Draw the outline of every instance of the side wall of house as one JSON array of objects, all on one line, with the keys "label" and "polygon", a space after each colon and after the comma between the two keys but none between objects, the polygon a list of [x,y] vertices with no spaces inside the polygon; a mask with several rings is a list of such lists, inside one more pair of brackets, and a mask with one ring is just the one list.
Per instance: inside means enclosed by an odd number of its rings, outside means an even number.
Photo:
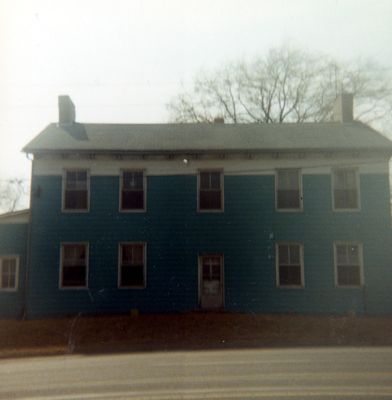
[{"label": "side wall of house", "polygon": [[25,286],[26,256],[28,228],[28,223],[0,223],[0,257],[5,257],[14,256],[18,257],[19,263],[17,280],[18,282],[16,290],[0,290],[0,318],[18,318],[22,316],[23,310],[24,290]]},{"label": "side wall of house", "polygon": [[[169,161],[177,164],[169,168],[155,168],[145,161],[123,163],[123,168],[139,168],[143,162],[147,177],[147,211],[143,213],[119,213],[119,168],[116,174],[108,168],[105,173],[99,172],[89,161],[63,162],[59,170],[43,162],[36,166],[33,181],[32,215],[32,242],[31,267],[28,295],[28,313],[30,317],[84,313],[126,312],[134,307],[143,311],[186,311],[198,308],[198,255],[204,253],[224,253],[225,309],[229,311],[336,314],[352,312],[362,314],[392,314],[392,238],[390,221],[388,176],[386,162],[378,168],[370,163],[360,167],[361,210],[357,212],[332,212],[332,204],[330,167],[325,167],[326,161],[322,159],[316,166],[303,169],[303,212],[276,212],[275,207],[275,178],[273,169],[261,161],[254,164],[242,164],[242,171],[228,161],[226,167],[219,161],[208,163],[224,169],[224,213],[197,213],[197,174],[181,165],[181,160]],[[333,241],[356,241],[363,244],[364,284],[361,288],[335,288]],[[147,284],[145,289],[118,289],[118,244],[127,241],[147,242]],[[60,263],[60,246],[62,242],[89,242],[88,289],[59,289]],[[91,171],[89,213],[61,213],[62,183],[61,169],[72,165],[84,166]],[[278,288],[276,284],[275,245],[279,241],[303,243],[304,249],[304,274],[305,285],[303,289]]]}]

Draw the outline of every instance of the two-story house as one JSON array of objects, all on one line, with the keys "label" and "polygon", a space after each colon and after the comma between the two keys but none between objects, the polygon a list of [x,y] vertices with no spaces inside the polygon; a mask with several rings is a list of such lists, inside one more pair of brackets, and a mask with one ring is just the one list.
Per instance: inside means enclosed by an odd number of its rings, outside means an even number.
[{"label": "two-story house", "polygon": [[75,107],[68,96],[59,96],[59,121],[48,126],[23,149],[32,160],[31,207],[27,211],[0,216],[0,315],[10,317],[25,315],[32,318],[58,315],[126,312],[133,308],[145,312],[161,312],[220,309],[237,312],[339,314],[351,312],[362,314],[392,314],[392,241],[389,201],[389,162],[392,152],[392,142],[368,126],[353,119],[353,97],[345,93],[337,98],[334,121],[323,123],[248,124],[96,124],[75,122]]}]

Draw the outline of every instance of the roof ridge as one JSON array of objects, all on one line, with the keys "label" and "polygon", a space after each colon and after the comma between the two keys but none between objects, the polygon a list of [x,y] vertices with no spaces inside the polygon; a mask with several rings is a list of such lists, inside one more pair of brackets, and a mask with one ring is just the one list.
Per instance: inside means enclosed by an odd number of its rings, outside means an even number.
[{"label": "roof ridge", "polygon": [[[119,122],[121,123],[113,122],[78,122],[72,123],[75,125],[104,126],[197,126],[220,127],[218,128],[227,127],[255,126],[266,127],[274,126],[275,127],[290,126],[313,125],[321,126],[322,125],[345,126],[358,124],[359,125],[363,125],[377,132],[375,129],[366,124],[361,121],[354,120],[354,121],[345,122],[333,121],[324,121],[318,122],[314,121],[298,122],[269,123],[259,123],[255,122],[249,123],[220,123],[198,122],[153,122],[149,123],[143,122]],[[49,124],[53,126],[62,127],[58,123],[54,122]],[[67,126],[73,126],[71,124]]]}]

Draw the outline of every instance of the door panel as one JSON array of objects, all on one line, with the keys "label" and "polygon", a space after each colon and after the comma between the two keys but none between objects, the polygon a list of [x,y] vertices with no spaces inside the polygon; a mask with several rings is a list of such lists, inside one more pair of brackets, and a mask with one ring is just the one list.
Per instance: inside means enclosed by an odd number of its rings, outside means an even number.
[{"label": "door panel", "polygon": [[204,309],[218,309],[223,307],[223,296],[224,292],[223,283],[223,255],[204,255],[199,257],[199,284],[200,306]]}]

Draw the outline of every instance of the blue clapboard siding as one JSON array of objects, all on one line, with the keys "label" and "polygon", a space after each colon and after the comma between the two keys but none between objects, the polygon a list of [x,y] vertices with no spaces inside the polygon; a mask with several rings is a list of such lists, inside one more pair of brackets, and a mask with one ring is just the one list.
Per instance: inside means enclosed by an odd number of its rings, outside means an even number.
[{"label": "blue clapboard siding", "polygon": [[[198,254],[205,252],[223,253],[225,268],[225,308],[229,311],[254,312],[286,312],[328,314],[353,312],[375,314],[392,313],[392,297],[391,232],[389,214],[388,180],[387,175],[361,175],[361,212],[332,213],[330,177],[326,175],[307,175],[303,176],[304,212],[280,213],[275,211],[274,176],[225,176],[225,213],[196,213],[197,176],[157,176],[147,177],[147,213],[120,213],[118,209],[119,177],[91,177],[90,213],[61,213],[61,177],[34,176],[33,187],[41,187],[41,196],[32,199],[32,253],[28,300],[28,314],[32,317],[83,313],[124,312],[136,307],[142,311],[183,311],[196,309],[198,305]],[[365,275],[365,287],[353,289],[334,288],[333,245],[334,240],[359,241],[363,243]],[[60,242],[89,242],[89,290],[59,290]],[[147,287],[143,289],[117,289],[118,243],[127,241],[145,241],[147,245]],[[276,289],[275,266],[275,245],[276,241],[291,241],[304,243],[305,289]]]},{"label": "blue clapboard siding", "polygon": [[19,283],[17,291],[4,291],[0,290],[0,318],[17,318],[22,316],[23,310],[23,300],[25,284],[26,258],[28,224],[21,224],[0,224],[0,256],[15,255],[19,255]]}]

